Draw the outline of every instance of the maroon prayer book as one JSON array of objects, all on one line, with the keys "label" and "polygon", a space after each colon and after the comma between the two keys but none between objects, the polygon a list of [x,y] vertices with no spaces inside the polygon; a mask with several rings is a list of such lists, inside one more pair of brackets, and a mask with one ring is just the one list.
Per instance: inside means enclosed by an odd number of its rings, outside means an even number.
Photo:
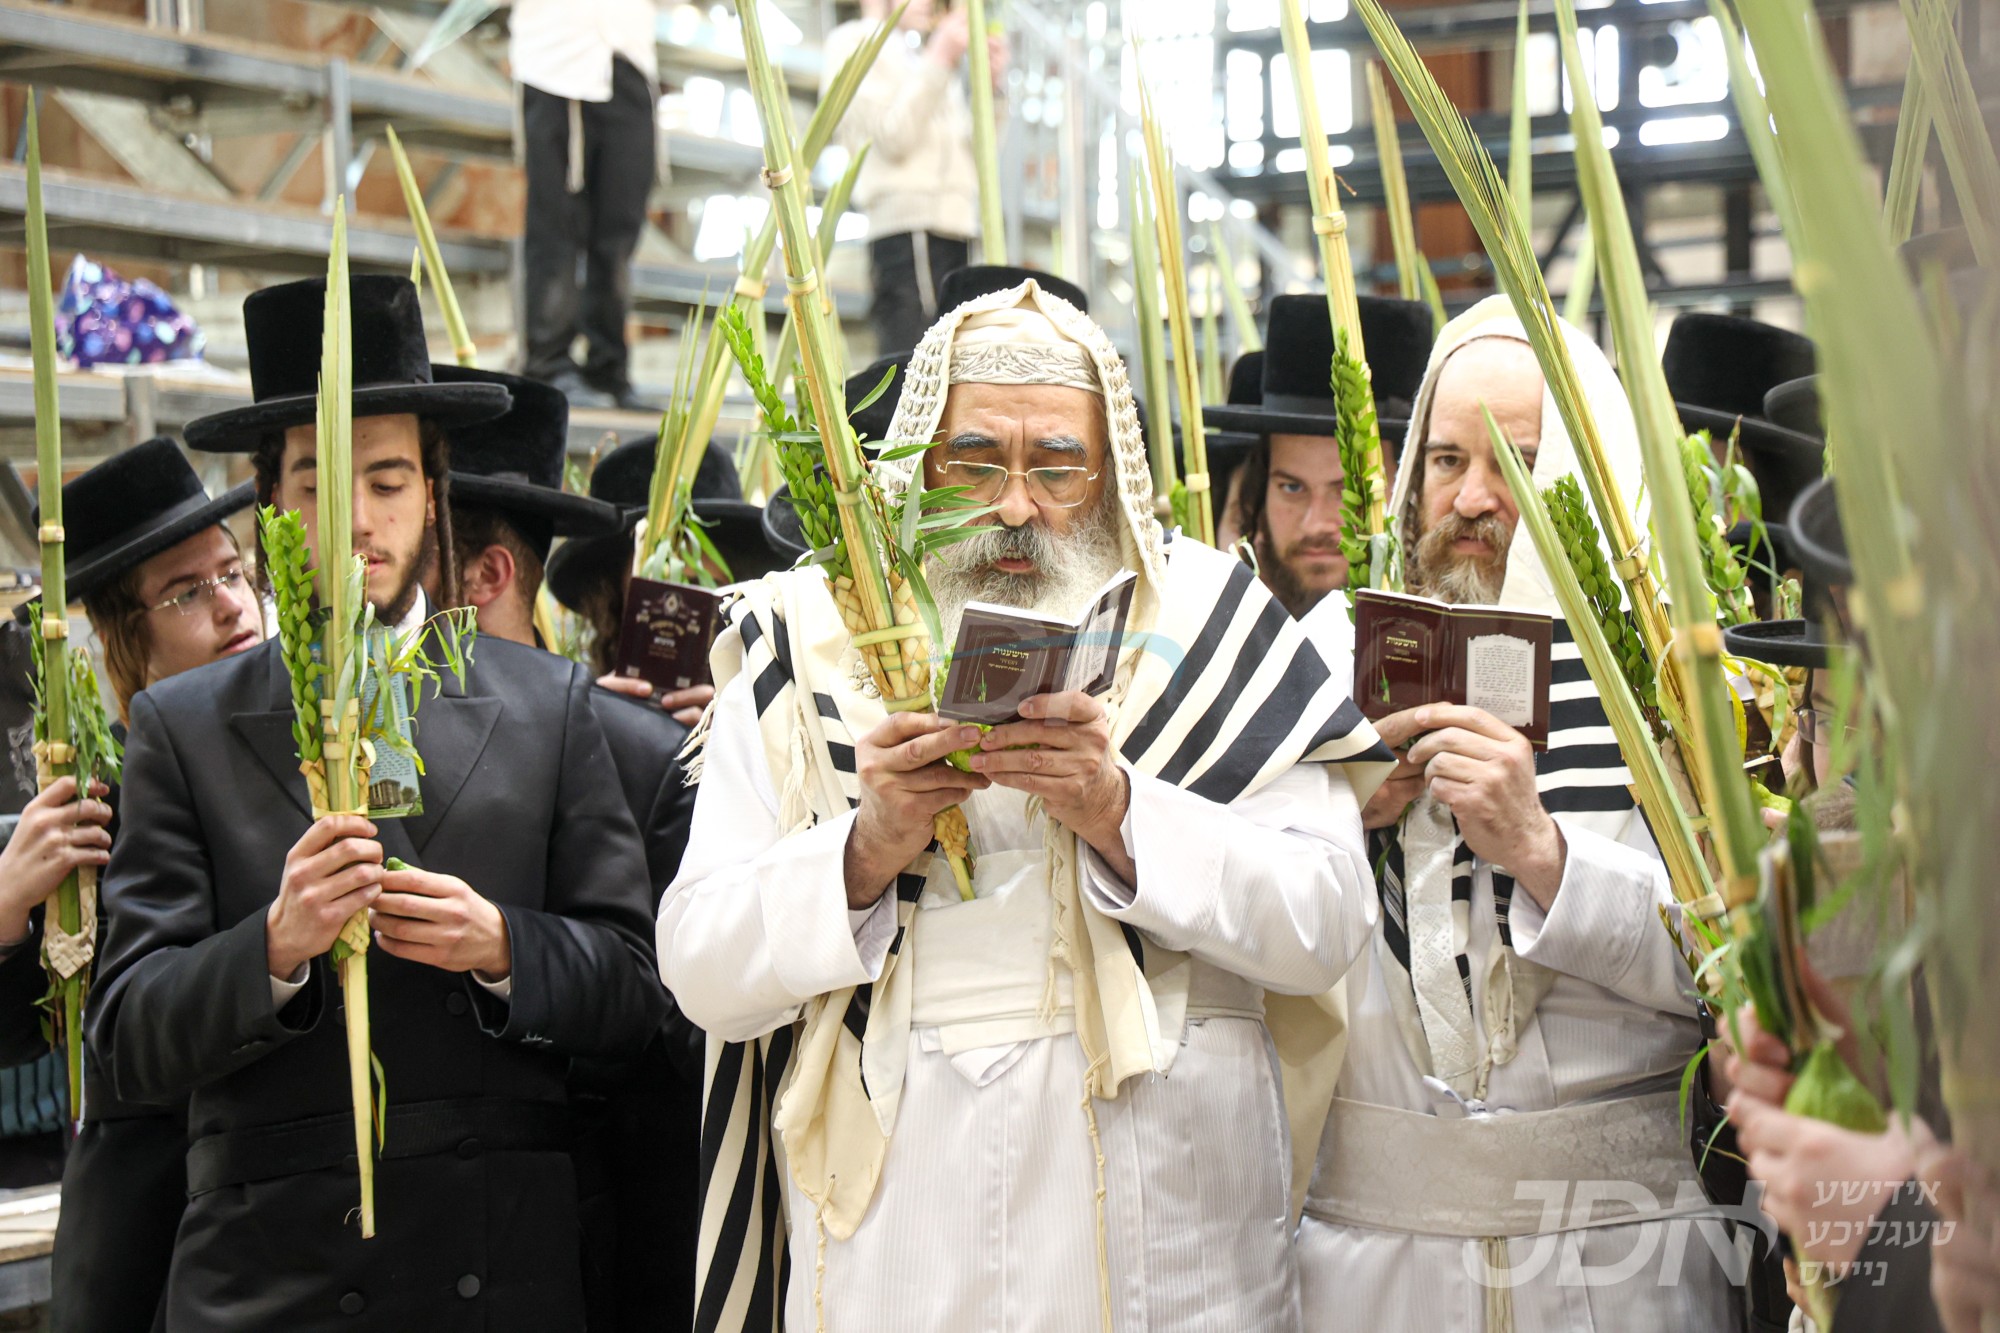
[{"label": "maroon prayer book", "polygon": [[1354,699],[1371,721],[1424,704],[1447,703],[1479,707],[1520,731],[1538,750],[1548,747],[1553,617],[1543,612],[1495,606],[1450,604],[1408,594],[1363,589],[1355,593]]},{"label": "maroon prayer book", "polygon": [[718,628],[721,596],[711,589],[634,577],[627,588],[615,670],[617,675],[645,680],[656,695],[712,682],[708,653]]},{"label": "maroon prayer book", "polygon": [[965,609],[951,655],[947,681],[937,710],[944,717],[991,726],[1018,720],[1020,703],[1036,695],[1076,690],[1095,695],[1111,688],[1137,577],[1127,569],[1108,581],[1079,616],[1067,621],[996,604],[972,602]]}]

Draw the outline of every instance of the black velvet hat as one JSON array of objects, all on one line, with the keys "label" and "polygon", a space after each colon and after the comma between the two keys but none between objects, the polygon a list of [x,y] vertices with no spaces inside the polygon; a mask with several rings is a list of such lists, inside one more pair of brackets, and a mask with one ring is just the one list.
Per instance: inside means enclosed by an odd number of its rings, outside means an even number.
[{"label": "black velvet hat", "polygon": [[1850,585],[1853,577],[1831,480],[1823,478],[1807,488],[1792,506],[1785,531],[1792,556],[1800,566],[1804,618],[1761,622],[1724,630],[1725,648],[1732,654],[1774,665],[1823,669],[1829,665],[1831,651],[1843,645],[1826,637],[1823,627],[1836,611],[1829,589]]},{"label": "black velvet hat", "polygon": [[[1331,384],[1334,335],[1323,295],[1279,295],[1271,301],[1264,354],[1256,365],[1261,377],[1255,399],[1238,403],[1246,355],[1232,374],[1230,403],[1203,412],[1208,425],[1265,436],[1275,433],[1331,435],[1337,418]],[[1401,440],[1435,340],[1434,318],[1426,303],[1363,295],[1359,297],[1362,338],[1374,388],[1379,430],[1385,442]]]},{"label": "black velvet hat", "polygon": [[[902,351],[880,358],[847,380],[843,397],[850,409],[850,420],[865,448],[876,449],[888,438],[912,352]],[[853,406],[872,393],[885,375],[893,371],[893,377],[880,396],[866,407],[857,409]]]},{"label": "black velvet hat", "polygon": [[1739,428],[1744,460],[1759,484],[1766,514],[1785,514],[1800,491],[1823,475],[1824,441],[1777,424],[1765,416],[1765,397],[1773,388],[1816,372],[1812,341],[1799,334],[1757,320],[1703,312],[1686,312],[1675,318],[1662,353],[1662,368],[1683,424],[1688,430],[1707,429],[1720,444]]},{"label": "black velvet hat", "polygon": [[1060,297],[1087,315],[1089,308],[1088,296],[1082,289],[1064,279],[1045,272],[1015,266],[979,264],[962,266],[945,274],[938,284],[938,311],[941,316],[978,297],[1013,288],[1032,278],[1044,292]]},{"label": "black velvet hat", "polygon": [[[81,601],[152,556],[248,507],[254,501],[254,485],[247,482],[212,500],[178,445],[168,437],[157,437],[119,453],[73,479],[63,487],[64,552],[67,596]],[[39,506],[32,521],[39,527]]]},{"label": "black velvet hat", "polygon": [[1836,491],[1832,480],[1823,478],[1805,491],[1791,508],[1789,525],[1800,564],[1808,578],[1823,586],[1847,586],[1853,582],[1853,571],[1837,505]]},{"label": "black velvet hat", "polygon": [[[353,358],[353,416],[359,417],[410,413],[451,427],[492,419],[507,409],[506,388],[492,383],[434,383],[416,288],[406,277],[361,274],[350,279]],[[266,434],[315,422],[322,350],[325,280],[314,278],[263,288],[245,298],[243,311],[254,402],[188,422],[185,432],[189,447],[214,452],[250,452]]]},{"label": "black velvet hat", "polygon": [[[554,597],[574,610],[592,583],[631,563],[634,548],[630,534],[642,520],[648,503],[657,446],[656,437],[643,436],[625,442],[600,460],[590,480],[590,496],[619,508],[623,517],[617,531],[611,535],[573,539],[556,550],[548,561],[544,582]],[[738,473],[727,451],[712,443],[705,449],[691,488],[693,510],[737,581],[754,578],[774,568],[772,551],[764,539],[761,508],[742,499]]]},{"label": "black velvet hat", "polygon": [[512,405],[505,414],[491,420],[450,429],[450,499],[454,507],[483,507],[499,511],[546,562],[553,538],[604,535],[622,530],[625,520],[619,508],[604,501],[566,493],[562,490],[567,441],[568,399],[560,389],[516,375],[440,364],[432,367],[435,383],[495,384],[512,393]]},{"label": "black velvet hat", "polygon": [[1825,434],[1818,391],[1818,375],[1809,375],[1777,385],[1764,396],[1764,415],[1776,425],[1803,435],[1824,439]]},{"label": "black velvet hat", "polygon": [[[1234,473],[1250,456],[1251,450],[1265,438],[1258,434],[1234,430],[1215,429],[1218,407],[1204,407],[1203,418],[1207,433],[1207,457],[1214,511],[1219,518]],[[1225,405],[1229,407],[1254,406],[1261,400],[1264,350],[1243,353],[1232,366]],[[1186,466],[1184,446],[1177,426],[1175,438],[1177,454],[1184,471]]]},{"label": "black velvet hat", "polygon": [[810,551],[797,513],[792,503],[788,485],[781,487],[772,495],[764,508],[762,519],[763,535],[773,551],[789,565],[795,564]]}]

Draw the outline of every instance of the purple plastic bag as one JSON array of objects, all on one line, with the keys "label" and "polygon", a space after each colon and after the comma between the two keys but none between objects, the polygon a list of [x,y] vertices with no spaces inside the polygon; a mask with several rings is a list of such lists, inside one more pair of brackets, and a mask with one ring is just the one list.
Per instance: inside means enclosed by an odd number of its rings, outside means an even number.
[{"label": "purple plastic bag", "polygon": [[128,281],[111,269],[78,254],[66,275],[55,314],[58,354],[84,369],[99,364],[141,364],[200,358],[206,339],[192,319],[180,311],[165,293],[147,279]]}]

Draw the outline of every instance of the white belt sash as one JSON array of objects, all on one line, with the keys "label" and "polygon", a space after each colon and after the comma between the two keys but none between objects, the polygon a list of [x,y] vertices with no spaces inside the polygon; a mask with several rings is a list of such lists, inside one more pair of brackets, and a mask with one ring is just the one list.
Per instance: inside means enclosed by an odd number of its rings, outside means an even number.
[{"label": "white belt sash", "polygon": [[[912,925],[922,944],[911,951],[911,1028],[937,1028],[946,1055],[1075,1032],[1071,970],[1052,963],[1052,930],[1046,854],[1038,850],[982,852],[976,866],[981,895],[972,901],[919,909]],[[1263,1017],[1262,990],[1213,968],[1195,968],[1191,974],[1186,1013],[1190,1017]]]},{"label": "white belt sash", "polygon": [[1305,1212],[1322,1221],[1385,1231],[1471,1239],[1525,1236],[1710,1213],[1688,1148],[1678,1129],[1677,1093],[1668,1092],[1541,1111],[1448,1118],[1336,1098]]}]

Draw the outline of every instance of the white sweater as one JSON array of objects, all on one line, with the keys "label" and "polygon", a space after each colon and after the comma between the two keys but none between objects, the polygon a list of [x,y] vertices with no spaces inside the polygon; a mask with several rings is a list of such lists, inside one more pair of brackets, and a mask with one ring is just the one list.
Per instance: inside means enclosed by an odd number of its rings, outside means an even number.
[{"label": "white sweater", "polygon": [[[926,55],[907,33],[890,37],[839,126],[839,140],[852,151],[868,142],[870,152],[854,188],[854,206],[868,216],[873,238],[920,231],[969,240],[977,227],[978,187],[973,157],[971,117],[962,78]],[[859,20],[841,25],[827,36],[821,92],[874,27],[873,21]]]}]

